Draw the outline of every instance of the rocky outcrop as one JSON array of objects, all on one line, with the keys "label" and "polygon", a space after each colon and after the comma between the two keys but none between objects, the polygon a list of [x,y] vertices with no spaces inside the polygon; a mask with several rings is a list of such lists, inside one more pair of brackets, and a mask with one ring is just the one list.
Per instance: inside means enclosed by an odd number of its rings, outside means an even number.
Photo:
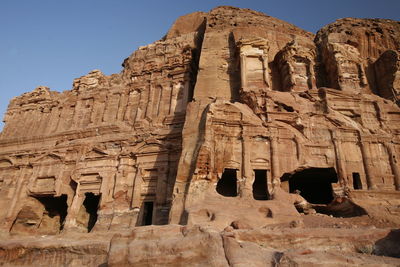
[{"label": "rocky outcrop", "polygon": [[[300,228],[280,229],[263,229],[251,230],[247,229],[235,230],[228,228],[224,231],[219,232],[212,229],[198,226],[192,227],[173,225],[166,226],[149,226],[138,228],[128,232],[113,235],[101,235],[83,234],[79,236],[65,237],[61,240],[52,236],[44,236],[35,238],[15,239],[0,242],[0,263],[9,266],[27,266],[48,264],[54,266],[167,266],[185,266],[189,264],[195,266],[239,266],[243,265],[260,266],[325,265],[358,266],[362,264],[381,266],[397,266],[400,262],[398,251],[399,240],[395,238],[398,232],[380,229],[329,229],[304,229]],[[80,238],[85,239],[76,241]]]},{"label": "rocky outcrop", "polygon": [[[218,7],[207,13],[197,12],[179,18],[161,40],[140,48],[124,60],[122,73],[107,76],[97,69],[74,80],[72,90],[57,93],[43,86],[11,100],[0,137],[0,231],[4,241],[0,242],[1,264],[30,265],[39,263],[77,265],[209,265],[216,266],[317,264],[323,260],[328,264],[399,264],[396,259],[375,256],[399,257],[394,248],[396,232],[389,232],[388,228],[398,228],[400,224],[400,140],[399,75],[400,23],[392,20],[342,19],[324,27],[315,35],[283,21],[252,10],[229,7]],[[27,236],[44,236],[36,241]],[[88,243],[75,241],[87,237]],[[76,255],[89,254],[87,260]]]},{"label": "rocky outcrop", "polygon": [[[361,90],[362,93],[372,92],[386,98],[393,100],[393,92],[387,93],[387,85],[382,87],[383,75],[391,75],[380,67],[382,59],[380,57],[387,58],[386,67],[391,69],[392,76],[396,71],[393,67],[397,61],[396,57],[388,59],[388,51],[398,51],[400,48],[400,22],[381,19],[363,19],[345,18],[328,25],[321,29],[316,36],[316,43],[321,54],[321,58],[324,63],[326,73],[321,75],[322,83],[329,87],[342,90]],[[393,81],[389,87],[394,86]]]}]

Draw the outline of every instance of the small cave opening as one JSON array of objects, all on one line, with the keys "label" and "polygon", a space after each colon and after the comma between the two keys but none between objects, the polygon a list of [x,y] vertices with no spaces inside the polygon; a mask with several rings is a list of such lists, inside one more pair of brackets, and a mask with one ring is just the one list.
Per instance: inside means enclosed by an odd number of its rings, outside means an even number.
[{"label": "small cave opening", "polygon": [[88,222],[87,227],[89,233],[92,230],[95,225],[97,221],[98,215],[97,213],[100,200],[100,195],[96,195],[90,192],[89,193],[85,193],[85,199],[83,203],[83,205],[85,208],[88,215]]},{"label": "small cave opening", "polygon": [[361,190],[362,188],[362,183],[360,178],[360,174],[356,172],[354,172],[353,174],[352,172],[353,184],[353,189],[357,190]]},{"label": "small cave opening", "polygon": [[68,207],[67,200],[68,196],[64,194],[58,197],[54,197],[53,195],[39,195],[29,196],[26,200],[23,207],[21,208],[11,227],[10,232],[15,233],[33,233],[49,235],[54,235],[59,233],[64,227],[64,223],[67,216]]},{"label": "small cave opening", "polygon": [[[45,210],[44,215],[47,217],[52,218],[59,217],[58,223],[56,223],[57,225],[58,230],[63,230],[65,218],[66,218],[67,214],[68,207],[67,202],[67,195],[64,194],[59,197],[47,196],[37,196],[33,197],[35,198],[43,204]],[[42,218],[42,223],[40,224],[43,224],[43,220]],[[49,224],[48,222],[45,224]]]},{"label": "small cave opening", "polygon": [[148,225],[152,225],[153,221],[153,216],[154,202],[150,201],[145,201],[147,202],[143,202],[143,207],[142,223],[141,225],[143,226]]},{"label": "small cave opening", "polygon": [[298,193],[305,199],[310,203],[315,204],[326,204],[330,203],[333,199],[333,194],[332,183],[337,183],[338,181],[337,174],[334,168],[308,168],[296,172],[291,174],[287,173],[282,176],[281,181],[289,181],[289,193]]},{"label": "small cave opening", "polygon": [[252,188],[253,190],[253,198],[256,200],[268,200],[269,198],[268,186],[267,181],[267,171],[265,170],[254,170],[255,178]]},{"label": "small cave opening", "polygon": [[237,190],[237,170],[235,169],[225,169],[220,180],[218,181],[217,185],[216,190],[220,195],[228,197],[235,197],[238,195]]},{"label": "small cave opening", "polygon": [[327,205],[313,205],[313,208],[317,211],[315,212],[320,213],[328,215],[335,217],[343,218],[347,218],[361,216],[366,215],[368,214],[365,209],[358,205],[350,199],[346,197],[336,197],[332,202]]},{"label": "small cave opening", "polygon": [[282,111],[282,109],[288,112],[294,112],[294,108],[283,103],[279,102],[277,102],[279,112],[280,111]]}]

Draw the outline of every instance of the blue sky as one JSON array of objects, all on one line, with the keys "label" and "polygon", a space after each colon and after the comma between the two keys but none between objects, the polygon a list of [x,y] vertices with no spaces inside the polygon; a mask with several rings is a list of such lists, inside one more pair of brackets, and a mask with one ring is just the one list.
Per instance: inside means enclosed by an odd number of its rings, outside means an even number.
[{"label": "blue sky", "polygon": [[[99,69],[107,75],[121,71],[121,62],[140,46],[151,43],[161,38],[167,31],[178,16],[197,11],[207,11],[219,5],[228,5],[253,9],[287,21],[314,33],[323,26],[339,18],[348,17],[377,18],[386,18],[400,20],[400,0],[338,0],[334,1],[322,0],[285,1],[261,0],[200,1],[150,0],[145,1],[127,0],[71,0],[67,1],[55,0],[0,0],[0,117],[2,118],[11,98],[32,90],[40,85],[49,86],[52,90],[61,91],[71,89],[73,79],[82,76],[94,69]],[[0,130],[4,126],[0,122]]]}]

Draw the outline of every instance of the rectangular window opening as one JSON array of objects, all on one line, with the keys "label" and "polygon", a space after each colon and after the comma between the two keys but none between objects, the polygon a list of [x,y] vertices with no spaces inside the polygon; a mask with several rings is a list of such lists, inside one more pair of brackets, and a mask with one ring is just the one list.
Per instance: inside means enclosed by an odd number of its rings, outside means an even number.
[{"label": "rectangular window opening", "polygon": [[360,174],[356,172],[354,172],[353,174],[352,172],[353,184],[353,188],[356,190],[361,190],[362,188],[362,183],[360,178]]},{"label": "rectangular window opening", "polygon": [[142,225],[151,225],[153,220],[153,202],[144,202],[143,205],[143,214]]},{"label": "rectangular window opening", "polygon": [[267,170],[254,170],[255,180],[254,178],[253,189],[253,198],[257,200],[268,200],[269,198],[268,186],[267,179]]}]

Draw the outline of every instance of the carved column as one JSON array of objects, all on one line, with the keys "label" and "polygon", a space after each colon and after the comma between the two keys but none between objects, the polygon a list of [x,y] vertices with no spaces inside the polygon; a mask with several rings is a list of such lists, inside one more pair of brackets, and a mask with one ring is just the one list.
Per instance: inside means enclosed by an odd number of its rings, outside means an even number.
[{"label": "carved column", "polygon": [[132,227],[136,226],[138,220],[140,209],[140,204],[141,184],[142,180],[139,167],[137,165],[136,167],[133,176],[134,178],[132,182],[133,186],[131,200],[130,207],[133,211],[133,215],[130,222],[130,227]]},{"label": "carved column", "polygon": [[348,184],[347,178],[346,163],[344,157],[343,159],[344,154],[341,147],[341,141],[339,140],[336,132],[332,131],[332,139],[334,146],[336,157],[338,175],[340,179],[339,180],[340,184],[344,187]]},{"label": "carved column", "polygon": [[301,165],[305,163],[304,156],[303,145],[302,147],[301,139],[299,139],[296,135],[293,139],[296,145],[297,159],[299,164]]},{"label": "carved column", "polygon": [[361,149],[362,156],[364,167],[366,178],[368,189],[376,189],[376,186],[373,181],[372,176],[373,171],[372,168],[370,159],[368,155],[368,150],[367,152],[366,145],[367,145],[365,141],[360,140],[359,145]]},{"label": "carved column", "polygon": [[158,174],[157,181],[156,191],[155,210],[156,208],[155,216],[153,220],[154,224],[159,225],[168,223],[168,209],[166,209],[167,197],[167,189],[168,169],[168,165],[164,165],[166,166],[160,166],[157,170],[157,176]]},{"label": "carved column", "polygon": [[270,139],[271,160],[272,174],[272,181],[273,187],[278,186],[279,186],[280,182],[280,170],[278,152],[278,140],[276,136],[271,136]]},{"label": "carved column", "polygon": [[251,197],[252,195],[252,184],[254,177],[253,178],[250,162],[250,157],[249,144],[250,140],[246,137],[242,137],[242,181],[239,188],[240,189],[240,193],[242,197]]},{"label": "carved column", "polygon": [[241,78],[241,89],[246,88],[247,81],[246,80],[246,55],[241,53],[240,56],[240,62]]},{"label": "carved column", "polygon": [[100,175],[102,177],[101,184],[100,192],[102,196],[100,205],[104,203],[106,203],[112,201],[113,199],[115,177],[115,173],[112,171],[103,171],[105,172],[101,172]]},{"label": "carved column", "polygon": [[132,200],[131,207],[134,208],[140,208],[141,189],[142,179],[141,171],[138,165],[137,164],[136,170],[137,170],[136,172],[133,190]]},{"label": "carved column", "polygon": [[176,84],[177,88],[177,105],[176,112],[180,113],[180,112],[184,111],[187,103],[188,94],[185,92],[189,89],[185,85],[184,81],[180,81]]},{"label": "carved column", "polygon": [[[129,100],[129,94],[123,93],[122,92],[120,99],[120,103],[117,112],[117,120],[119,121],[123,121],[124,119],[124,115],[125,115]],[[93,109],[94,103],[92,107],[91,114],[93,111]]]},{"label": "carved column", "polygon": [[160,93],[160,101],[159,112],[158,117],[161,122],[164,120],[165,116],[169,114],[170,104],[171,91],[170,90],[169,84],[161,84],[160,87],[161,92]]},{"label": "carved column", "polygon": [[132,198],[133,194],[134,186],[136,171],[134,167],[134,160],[131,158],[127,159],[126,158],[127,165],[124,169],[124,171],[126,174],[126,178],[125,182],[128,188],[127,190],[127,194],[129,202],[132,203]]},{"label": "carved column", "polygon": [[390,165],[394,176],[394,181],[395,189],[398,191],[400,191],[400,170],[398,162],[396,158],[396,153],[394,149],[393,148],[392,144],[388,143],[384,143],[384,144],[387,149],[389,156]]},{"label": "carved column", "polygon": [[147,106],[148,96],[149,92],[147,88],[146,90],[146,85],[143,85],[143,87],[140,92],[139,102],[138,105],[138,109],[136,114],[135,123],[139,122],[140,121],[145,118]]},{"label": "carved column", "polygon": [[154,105],[154,93],[155,89],[153,85],[150,83],[148,86],[148,98],[144,101],[146,101],[145,116],[143,117],[151,119],[152,117]]},{"label": "carved column", "polygon": [[76,219],[79,213],[81,207],[85,198],[84,195],[79,192],[80,190],[80,184],[78,181],[78,183],[74,197],[70,206],[68,209],[68,213],[66,218],[65,221],[64,227],[64,231],[67,231],[76,227],[77,227]]},{"label": "carved column", "polygon": [[170,111],[170,115],[174,115],[174,114],[177,110],[178,101],[179,87],[177,87],[173,82],[171,85],[171,94]]},{"label": "carved column", "polygon": [[268,68],[268,56],[269,55],[265,54],[265,50],[264,52],[264,54],[261,58],[263,67],[263,73],[264,81],[267,87],[270,87],[269,77]]},{"label": "carved column", "polygon": [[311,88],[309,89],[316,88],[317,88],[316,81],[316,77],[314,69],[314,64],[311,63],[313,62],[310,62],[309,67],[310,76],[309,77],[311,85]]}]

